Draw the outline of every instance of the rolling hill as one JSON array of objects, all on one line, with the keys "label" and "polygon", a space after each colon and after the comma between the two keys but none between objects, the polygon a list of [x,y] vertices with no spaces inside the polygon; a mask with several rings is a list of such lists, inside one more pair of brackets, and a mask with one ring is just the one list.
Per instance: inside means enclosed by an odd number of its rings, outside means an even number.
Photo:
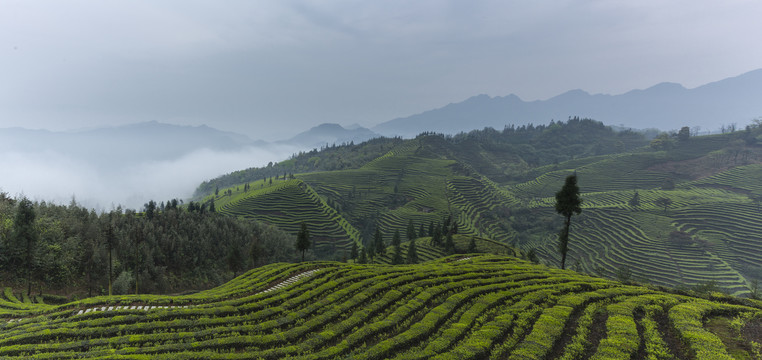
[{"label": "rolling hill", "polygon": [[762,303],[709,292],[704,298],[596,278],[571,271],[551,268],[510,257],[490,255],[456,255],[417,265],[363,265],[331,262],[277,263],[254,269],[218,288],[183,296],[131,296],[97,297],[56,306],[23,302],[6,289],[0,302],[0,357],[7,359],[276,359],[331,359],[342,358],[365,359],[618,359],[641,358],[666,359],[717,359],[750,358],[759,350]]},{"label": "rolling hill", "polygon": [[[509,128],[501,132],[488,129],[452,137],[435,134],[422,134],[414,139],[376,139],[367,143],[333,148],[300,155],[272,167],[242,171],[205,183],[205,188],[238,181],[238,185],[220,188],[218,195],[205,195],[207,203],[213,196],[218,210],[225,214],[260,219],[295,233],[303,220],[313,232],[318,258],[340,260],[348,257],[352,244],[367,245],[377,227],[388,245],[397,229],[403,234],[411,220],[417,229],[452,218],[460,234],[484,237],[521,249],[524,254],[534,249],[544,263],[555,265],[561,260],[556,250],[556,236],[562,220],[554,211],[554,195],[567,175],[577,173],[583,201],[583,213],[573,218],[568,264],[579,271],[611,277],[624,271],[637,280],[660,285],[685,288],[710,285],[733,295],[748,295],[762,278],[762,213],[759,208],[762,197],[762,148],[757,144],[761,130],[757,127],[729,134],[680,138],[666,136],[649,142],[635,132],[614,132],[596,121],[575,119],[546,126]],[[658,206],[660,197],[671,200],[669,207]],[[262,176],[269,171],[282,176]],[[336,167],[340,163],[357,165]]]}]

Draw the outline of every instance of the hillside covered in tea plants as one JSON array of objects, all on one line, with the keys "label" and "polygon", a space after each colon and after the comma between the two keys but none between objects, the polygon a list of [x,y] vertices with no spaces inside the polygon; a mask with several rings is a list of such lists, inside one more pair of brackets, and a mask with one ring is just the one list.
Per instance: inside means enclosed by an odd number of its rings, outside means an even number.
[{"label": "hillside covered in tea plants", "polygon": [[359,144],[345,144],[299,154],[285,161],[262,168],[242,170],[201,184],[196,201],[215,204],[216,211],[231,216],[261,220],[296,235],[301,223],[307,224],[315,245],[312,250],[318,258],[340,260],[351,257],[351,247],[369,247],[377,229],[388,246],[397,230],[404,236],[411,224],[419,236],[433,236],[431,230],[449,221],[459,234],[485,237],[520,249],[526,254],[533,250],[544,264],[558,266],[557,235],[562,222],[554,207],[554,195],[567,175],[577,173],[583,204],[583,213],[573,218],[567,263],[573,269],[606,277],[628,279],[681,288],[707,287],[738,295],[757,295],[757,284],[762,278],[762,145],[762,130],[757,123],[737,132],[693,137],[687,127],[671,134],[663,133],[652,139],[633,131],[615,131],[594,120],[573,118],[566,121],[537,126],[509,127],[501,131],[486,129],[451,136],[423,133],[414,139],[382,138]]},{"label": "hillside covered in tea plants", "polygon": [[279,263],[256,268],[217,288],[185,296],[129,295],[90,298],[57,306],[22,302],[7,288],[0,299],[0,356],[4,359],[280,359],[284,358],[305,359],[625,359],[747,359],[760,353],[762,317],[762,302],[736,298],[719,293],[706,293],[702,299],[687,293],[666,292],[653,287],[631,285],[540,265],[512,257],[473,254],[452,256],[417,265],[369,265],[332,262]]}]

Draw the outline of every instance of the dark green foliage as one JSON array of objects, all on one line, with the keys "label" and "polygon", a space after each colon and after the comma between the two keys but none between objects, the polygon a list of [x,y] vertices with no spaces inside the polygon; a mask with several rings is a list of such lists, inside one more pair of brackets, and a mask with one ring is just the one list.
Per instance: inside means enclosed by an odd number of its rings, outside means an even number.
[{"label": "dark green foliage", "polygon": [[471,239],[470,239],[467,251],[467,253],[473,253],[477,252],[477,247],[476,243],[475,238],[474,236],[471,236]]},{"label": "dark green foliage", "polygon": [[[119,208],[107,213],[99,214],[81,207],[73,202],[68,206],[43,203],[16,202],[9,199],[0,200],[0,219],[11,225],[7,234],[0,221],[0,275],[5,279],[26,279],[26,244],[17,244],[11,230],[20,227],[16,232],[28,234],[30,230],[37,231],[37,240],[32,243],[33,270],[32,275],[33,291],[45,292],[50,290],[78,288],[86,291],[85,295],[109,294],[109,272],[114,282],[123,271],[130,275],[129,293],[135,291],[135,279],[139,279],[140,292],[162,293],[206,288],[220,284],[245,269],[274,262],[298,260],[293,251],[294,238],[273,227],[251,220],[246,221],[199,211],[199,207],[183,209],[177,201],[167,201],[163,211],[157,205],[150,221],[146,215]],[[33,227],[24,227],[26,220],[14,218],[20,205],[27,220],[30,208],[36,215]],[[245,254],[258,254],[251,257]]]},{"label": "dark green foliage", "polygon": [[377,228],[374,234],[373,244],[375,248],[374,253],[382,257],[385,253],[386,246],[384,245],[383,238],[381,232],[379,228]]},{"label": "dark green foliage", "polygon": [[[27,296],[31,295],[32,269],[34,265],[34,248],[37,242],[39,236],[38,231],[35,226],[36,213],[30,200],[25,197],[19,201],[18,206],[14,220],[13,233],[13,237],[16,249],[24,249],[23,259],[25,271],[25,276],[27,280]],[[21,261],[17,258],[16,263],[20,265]],[[16,254],[20,253],[18,250]]]},{"label": "dark green foliage", "polygon": [[414,225],[412,219],[410,219],[408,223],[407,232],[407,236],[408,240],[411,240],[417,237]]},{"label": "dark green foliage", "polygon": [[416,240],[414,239],[409,242],[406,261],[407,264],[415,264],[418,262],[418,258],[416,246]]},{"label": "dark green foliage", "polygon": [[453,233],[449,232],[448,232],[445,238],[445,242],[444,247],[445,245],[445,251],[449,254],[455,254],[457,251],[455,247],[455,245],[453,241]]},{"label": "dark green foliage", "polygon": [[358,256],[359,256],[358,251],[357,243],[353,241],[350,256],[351,259],[356,260],[357,260]]},{"label": "dark green foliage", "polygon": [[394,253],[392,259],[392,264],[394,265],[403,263],[401,247],[401,238],[399,231],[397,230],[394,234],[392,240],[392,245],[394,248]]},{"label": "dark green foliage", "polygon": [[629,201],[628,200],[628,205],[632,207],[636,208],[640,206],[640,196],[638,192],[636,190],[633,194],[633,195]]},{"label": "dark green foliage", "polygon": [[684,126],[678,131],[677,136],[678,140],[681,141],[687,141],[690,137],[690,129],[688,126]]},{"label": "dark green foliage", "polygon": [[536,252],[534,248],[532,249],[530,249],[527,253],[527,259],[532,262],[535,263],[539,263],[539,259]]},{"label": "dark green foliage", "polygon": [[301,253],[301,260],[304,261],[305,256],[305,252],[310,248],[311,244],[309,231],[307,228],[306,223],[302,222],[301,224],[301,228],[297,235],[296,247]]},{"label": "dark green foliage", "polygon": [[363,247],[360,251],[359,260],[358,258],[358,263],[363,264],[367,263],[367,257],[365,247]]},{"label": "dark green foliage", "polygon": [[565,269],[565,262],[568,251],[569,232],[572,215],[581,213],[581,201],[579,194],[579,188],[577,185],[577,176],[574,174],[566,177],[565,183],[561,190],[555,194],[556,201],[555,206],[556,212],[564,216],[565,221],[564,226],[559,235],[559,251],[561,254],[561,269]]},{"label": "dark green foliage", "polygon": [[442,246],[442,233],[441,228],[440,226],[436,226],[433,231],[433,235],[431,241],[432,246],[438,246],[436,247]]},{"label": "dark green foliage", "polygon": [[654,201],[654,204],[659,207],[663,207],[664,208],[664,212],[666,215],[667,209],[672,203],[672,199],[665,197],[660,197]]}]

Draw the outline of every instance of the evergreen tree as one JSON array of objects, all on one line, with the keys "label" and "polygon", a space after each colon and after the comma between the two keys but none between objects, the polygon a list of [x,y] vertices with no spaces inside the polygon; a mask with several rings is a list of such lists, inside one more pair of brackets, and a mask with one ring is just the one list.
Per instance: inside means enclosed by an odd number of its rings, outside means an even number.
[{"label": "evergreen tree", "polygon": [[455,254],[456,250],[455,245],[453,241],[453,234],[449,232],[446,236],[445,245],[445,249],[448,254]]},{"label": "evergreen tree", "polygon": [[531,248],[527,254],[527,259],[532,262],[536,264],[539,263],[539,259],[534,248]]},{"label": "evergreen tree", "polygon": [[572,215],[581,213],[581,201],[579,194],[579,188],[577,185],[577,178],[576,173],[567,177],[564,185],[560,191],[556,193],[556,199],[555,208],[558,213],[564,216],[564,226],[559,235],[559,250],[562,256],[561,263],[561,269],[565,269],[565,263],[568,250],[569,232]]},{"label": "evergreen tree", "polygon": [[382,235],[379,228],[377,228],[374,237],[375,253],[380,256],[386,255],[385,254],[385,244],[384,246]]},{"label": "evergreen tree", "polygon": [[474,235],[473,237],[472,235],[469,243],[467,252],[469,253],[473,253],[477,252],[477,248]]},{"label": "evergreen tree", "polygon": [[442,233],[439,226],[438,226],[434,228],[434,232],[432,237],[431,244],[438,247],[442,245]]},{"label": "evergreen tree", "polygon": [[214,203],[214,198],[213,198],[210,200],[209,211],[213,213],[216,212],[215,201]]},{"label": "evergreen tree", "polygon": [[155,201],[151,200],[146,204],[144,206],[144,212],[146,217],[149,221],[153,219],[156,212],[156,210],[157,206]]},{"label": "evergreen tree", "polygon": [[424,228],[424,224],[422,223],[421,222],[419,226],[418,237],[422,237],[421,238],[426,236]]},{"label": "evergreen tree", "polygon": [[358,263],[363,264],[367,263],[367,257],[365,247],[363,247],[360,251],[359,260],[358,258]]},{"label": "evergreen tree", "polygon": [[411,220],[410,218],[407,229],[407,234],[408,240],[412,240],[412,239],[416,238],[416,233],[412,218]]},{"label": "evergreen tree", "polygon": [[365,241],[365,246],[362,248],[365,249],[367,248],[367,256],[370,260],[371,259],[375,258],[376,252],[376,247],[375,243],[371,240],[367,240],[369,241]]},{"label": "evergreen tree", "polygon": [[407,259],[406,259],[408,264],[416,264],[418,261],[417,251],[416,246],[416,242],[415,240],[411,240],[408,247],[407,254]]},{"label": "evergreen tree", "polygon": [[434,236],[434,232],[435,226],[433,221],[431,221],[429,227],[428,231],[428,235],[429,237],[433,237]]},{"label": "evergreen tree", "polygon": [[108,225],[106,233],[106,240],[108,255],[108,295],[112,296],[113,267],[112,260],[113,248],[115,241],[115,236],[113,226],[112,213],[109,213],[108,221]]},{"label": "evergreen tree", "polygon": [[354,260],[357,260],[358,256],[358,250],[357,243],[353,241],[350,257]]},{"label": "evergreen tree", "polygon": [[301,260],[304,261],[305,255],[306,250],[308,250],[311,244],[310,239],[310,235],[305,222],[301,222],[301,228],[297,235],[296,246],[298,251],[301,251]]},{"label": "evergreen tree", "polygon": [[392,243],[392,244],[394,248],[394,254],[392,260],[392,264],[396,265],[397,264],[401,264],[403,261],[401,251],[402,253],[401,244],[401,237],[399,231],[400,230],[396,230],[393,236]]},{"label": "evergreen tree", "polygon": [[32,270],[34,259],[34,248],[39,236],[38,231],[35,225],[36,213],[30,200],[25,197],[18,203],[17,211],[14,219],[12,235],[15,243],[25,248],[25,263],[27,283],[28,290],[27,295],[31,295],[31,288]]},{"label": "evergreen tree", "polygon": [[635,191],[632,197],[629,201],[628,203],[631,207],[635,208],[639,207],[640,203],[640,199],[639,194],[637,191]]}]

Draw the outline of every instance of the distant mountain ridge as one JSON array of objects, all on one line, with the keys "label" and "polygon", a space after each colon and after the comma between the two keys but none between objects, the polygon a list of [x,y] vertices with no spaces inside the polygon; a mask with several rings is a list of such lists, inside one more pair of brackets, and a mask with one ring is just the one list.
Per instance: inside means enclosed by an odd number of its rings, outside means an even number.
[{"label": "distant mountain ridge", "polygon": [[373,131],[388,136],[397,135],[411,137],[425,131],[433,131],[451,134],[489,127],[500,129],[510,124],[546,123],[552,120],[565,120],[571,116],[588,117],[613,125],[622,125],[629,128],[657,128],[663,130],[677,129],[683,126],[699,127],[703,130],[715,130],[732,123],[743,125],[762,115],[762,68],[738,76],[703,85],[689,90],[680,84],[664,82],[643,90],[634,90],[618,95],[590,94],[582,90],[572,90],[546,100],[524,101],[514,94],[501,97],[492,97],[482,94],[432,110],[406,117],[394,119],[372,127]]},{"label": "distant mountain ridge", "polygon": [[301,147],[318,148],[327,144],[328,145],[347,143],[360,143],[380,136],[380,135],[368,129],[355,124],[349,127],[344,127],[338,124],[332,123],[324,123],[298,134],[288,140],[280,141],[280,143]]},{"label": "distant mountain ridge", "polygon": [[256,146],[265,145],[263,141],[255,141],[244,135],[222,131],[206,126],[181,126],[152,121],[113,127],[109,127],[67,132],[56,132],[44,130],[31,130],[20,128],[10,128],[0,129],[0,151],[27,152],[44,152],[48,151],[72,156],[98,164],[121,163],[134,163],[147,160],[154,161],[175,159],[196,150],[205,148],[210,150],[231,151],[248,146]]}]

